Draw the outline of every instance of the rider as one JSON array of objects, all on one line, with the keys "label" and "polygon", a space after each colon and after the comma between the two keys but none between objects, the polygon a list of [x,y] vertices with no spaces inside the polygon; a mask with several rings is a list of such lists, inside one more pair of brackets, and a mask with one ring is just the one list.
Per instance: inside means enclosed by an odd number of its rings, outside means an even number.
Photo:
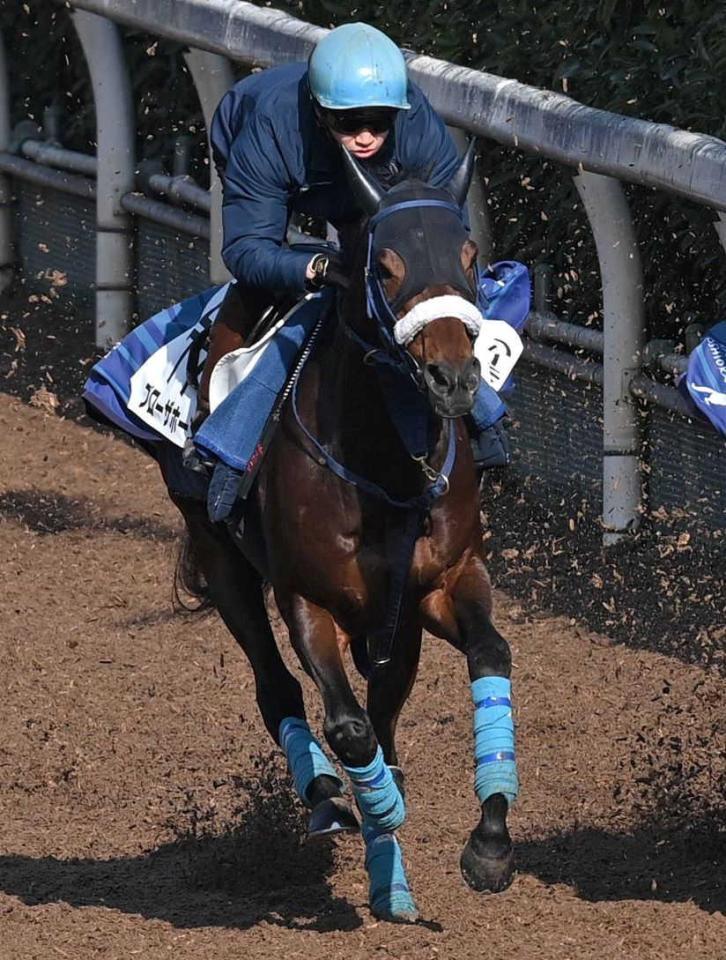
[{"label": "rider", "polygon": [[[364,23],[351,23],[332,30],[317,44],[307,64],[297,63],[270,69],[241,79],[221,100],[212,122],[211,137],[214,159],[223,183],[224,262],[237,282],[230,287],[211,330],[208,354],[198,390],[201,416],[208,412],[210,375],[219,358],[243,345],[264,310],[272,304],[330,284],[345,282],[342,257],[288,248],[285,242],[289,218],[296,212],[329,221],[338,231],[344,256],[346,231],[361,215],[347,187],[340,151],[345,147],[385,188],[403,171],[424,178],[435,187],[448,184],[460,161],[448,131],[419,88],[408,79],[403,53],[384,33]],[[505,409],[494,394],[479,393],[471,426],[473,450],[480,468],[509,463],[508,443],[501,421]]]}]

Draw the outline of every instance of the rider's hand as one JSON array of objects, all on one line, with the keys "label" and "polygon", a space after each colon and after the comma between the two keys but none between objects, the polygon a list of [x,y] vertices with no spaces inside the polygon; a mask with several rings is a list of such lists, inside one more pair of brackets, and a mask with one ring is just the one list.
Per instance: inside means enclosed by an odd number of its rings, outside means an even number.
[{"label": "rider's hand", "polygon": [[346,289],[349,285],[350,279],[343,270],[341,257],[336,253],[316,254],[307,265],[306,273],[307,285],[311,290],[318,290],[325,286],[334,286]]}]

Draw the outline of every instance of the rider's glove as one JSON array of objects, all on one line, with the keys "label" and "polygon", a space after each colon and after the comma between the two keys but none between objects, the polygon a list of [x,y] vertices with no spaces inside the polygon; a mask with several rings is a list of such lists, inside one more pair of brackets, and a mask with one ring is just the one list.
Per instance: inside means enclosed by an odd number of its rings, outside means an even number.
[{"label": "rider's glove", "polygon": [[334,286],[346,289],[349,285],[349,278],[344,271],[341,257],[335,253],[315,254],[309,265],[313,277],[307,281],[308,288],[315,291],[320,289],[324,286]]}]

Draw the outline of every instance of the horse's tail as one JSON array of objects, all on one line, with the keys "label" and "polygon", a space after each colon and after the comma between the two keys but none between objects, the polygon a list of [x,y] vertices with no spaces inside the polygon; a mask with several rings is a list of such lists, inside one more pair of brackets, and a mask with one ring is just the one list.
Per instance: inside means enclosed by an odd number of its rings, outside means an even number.
[{"label": "horse's tail", "polygon": [[[180,545],[175,571],[173,585],[173,601],[176,611],[182,610],[189,613],[199,613],[211,610],[214,606],[206,579],[202,571],[201,565],[192,539],[189,534],[185,532]],[[189,598],[198,602],[192,604],[188,603]]]}]

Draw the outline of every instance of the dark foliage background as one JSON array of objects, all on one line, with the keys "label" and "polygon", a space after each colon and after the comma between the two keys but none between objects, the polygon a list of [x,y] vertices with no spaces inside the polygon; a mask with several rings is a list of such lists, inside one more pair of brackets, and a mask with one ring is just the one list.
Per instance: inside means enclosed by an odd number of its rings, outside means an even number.
[{"label": "dark foliage background", "polygon": [[[582,103],[726,138],[726,31],[722,30],[723,0],[677,0],[667,4],[645,0],[490,0],[486,2],[426,2],[361,0],[356,6],[334,0],[277,0],[275,5],[303,19],[330,27],[356,18],[374,23],[405,47],[528,83],[565,92]],[[488,181],[497,257],[553,264],[556,311],[586,324],[599,324],[599,272],[589,227],[571,181],[571,170],[489,143],[482,152],[482,171]],[[638,187],[628,187],[643,255],[650,335],[681,337],[684,327],[693,320],[709,325],[723,316],[726,305],[726,262],[713,227],[714,212],[677,198]],[[14,118],[41,117],[43,108],[54,98],[62,102],[66,112],[65,141],[78,149],[92,149],[93,131],[92,104],[84,60],[66,9],[50,0],[0,0],[0,23],[9,51]],[[128,57],[137,94],[140,156],[171,156],[171,137],[189,133],[193,143],[193,174],[205,178],[203,127],[199,106],[178,46],[126,31]]]}]

